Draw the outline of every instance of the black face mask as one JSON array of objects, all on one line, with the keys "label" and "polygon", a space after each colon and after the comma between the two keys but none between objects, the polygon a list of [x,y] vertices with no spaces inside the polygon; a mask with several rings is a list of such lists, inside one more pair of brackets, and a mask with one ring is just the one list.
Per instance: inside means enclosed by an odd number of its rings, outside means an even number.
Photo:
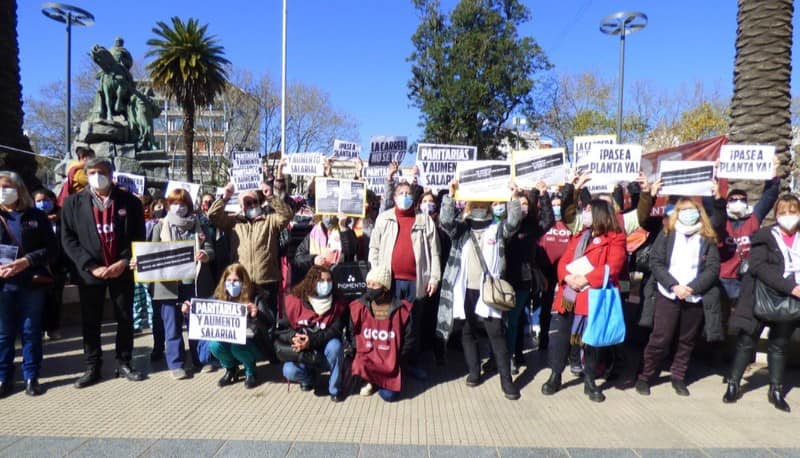
[{"label": "black face mask", "polygon": [[157,210],[153,212],[153,217],[158,218],[164,218],[166,215],[166,211],[162,209],[163,210]]},{"label": "black face mask", "polygon": [[365,298],[370,301],[376,301],[384,296],[385,288],[367,288],[367,289],[364,295]]}]

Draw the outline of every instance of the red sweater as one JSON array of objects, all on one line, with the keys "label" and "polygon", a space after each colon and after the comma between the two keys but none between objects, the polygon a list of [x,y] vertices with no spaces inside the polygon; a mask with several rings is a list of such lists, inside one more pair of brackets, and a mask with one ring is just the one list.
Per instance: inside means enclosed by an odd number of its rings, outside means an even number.
[{"label": "red sweater", "polygon": [[412,281],[416,280],[416,262],[412,244],[411,231],[416,219],[415,211],[413,207],[406,210],[401,210],[395,206],[395,213],[398,223],[398,234],[395,243],[391,264],[391,268],[394,279]]}]

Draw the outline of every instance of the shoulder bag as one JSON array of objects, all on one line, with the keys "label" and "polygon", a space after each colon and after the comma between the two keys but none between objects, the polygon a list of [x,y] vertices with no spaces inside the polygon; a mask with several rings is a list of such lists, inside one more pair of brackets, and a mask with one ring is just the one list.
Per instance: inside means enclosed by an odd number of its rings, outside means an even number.
[{"label": "shoulder bag", "polygon": [[509,311],[514,308],[516,304],[515,297],[515,291],[512,285],[503,279],[493,277],[490,272],[479,246],[477,239],[472,231],[469,230],[470,235],[474,248],[481,263],[482,268],[484,272],[484,276],[481,288],[481,299],[488,305],[497,311],[501,313]]},{"label": "shoulder bag", "polygon": [[763,281],[756,278],[754,288],[755,292],[754,297],[755,302],[753,312],[759,320],[770,323],[775,323],[792,322],[800,319],[800,300],[790,295],[785,296],[766,285]]},{"label": "shoulder bag", "polygon": [[621,298],[618,288],[609,285],[609,278],[610,268],[606,265],[602,288],[588,290],[588,312],[585,329],[582,336],[583,343],[594,347],[603,347],[616,345],[624,342],[626,331]]}]

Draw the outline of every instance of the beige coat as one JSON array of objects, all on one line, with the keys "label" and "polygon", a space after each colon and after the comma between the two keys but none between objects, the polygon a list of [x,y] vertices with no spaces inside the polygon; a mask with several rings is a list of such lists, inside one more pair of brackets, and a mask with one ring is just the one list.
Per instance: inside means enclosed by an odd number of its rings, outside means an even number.
[{"label": "beige coat", "polygon": [[[416,294],[418,298],[426,296],[427,285],[431,284],[438,287],[441,276],[440,249],[435,221],[429,215],[422,213],[417,213],[415,222],[411,231],[412,244],[416,263]],[[382,212],[377,218],[370,240],[368,260],[371,266],[382,265],[391,271],[393,252],[397,237],[399,227],[394,207]]]}]

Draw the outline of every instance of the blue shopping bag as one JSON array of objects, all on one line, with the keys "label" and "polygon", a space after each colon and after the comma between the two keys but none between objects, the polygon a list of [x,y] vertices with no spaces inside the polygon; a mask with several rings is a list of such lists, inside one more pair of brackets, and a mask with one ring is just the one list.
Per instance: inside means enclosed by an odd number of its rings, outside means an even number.
[{"label": "blue shopping bag", "polygon": [[625,338],[625,324],[621,298],[618,288],[608,285],[610,266],[606,265],[602,288],[588,290],[588,313],[586,325],[582,338],[583,343],[595,347],[605,347],[622,343]]}]

